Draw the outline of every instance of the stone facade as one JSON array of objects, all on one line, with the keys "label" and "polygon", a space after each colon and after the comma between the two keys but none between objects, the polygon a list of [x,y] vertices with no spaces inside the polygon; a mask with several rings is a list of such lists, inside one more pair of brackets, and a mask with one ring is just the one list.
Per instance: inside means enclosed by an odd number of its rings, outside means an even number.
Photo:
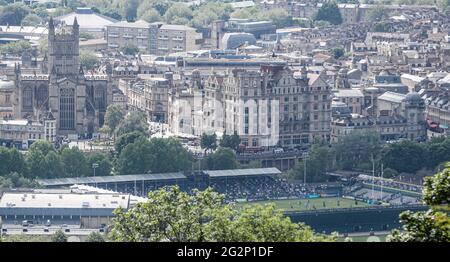
[{"label": "stone facade", "polygon": [[75,134],[89,136],[98,130],[103,124],[107,106],[112,100],[112,92],[110,76],[106,74],[95,74],[85,75],[80,64],[79,51],[79,28],[76,18],[71,28],[63,28],[57,33],[52,18],[49,23],[48,43],[49,43],[48,63],[39,73],[35,71],[31,74],[23,74],[19,64],[15,69],[15,87],[13,105],[14,117],[19,119],[24,118],[31,118],[39,121],[49,110],[56,119],[56,129],[57,135],[64,135]]}]

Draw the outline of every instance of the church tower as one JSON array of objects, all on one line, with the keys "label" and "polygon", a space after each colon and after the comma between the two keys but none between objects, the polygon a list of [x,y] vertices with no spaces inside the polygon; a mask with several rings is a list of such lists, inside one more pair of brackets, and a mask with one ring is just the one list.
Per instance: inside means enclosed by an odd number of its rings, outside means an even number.
[{"label": "church tower", "polygon": [[50,18],[49,25],[48,43],[49,61],[49,71],[56,73],[57,76],[65,76],[74,75],[78,74],[80,65],[79,52],[79,27],[76,17],[70,32],[68,28],[61,29],[61,32],[56,33],[53,18]]}]

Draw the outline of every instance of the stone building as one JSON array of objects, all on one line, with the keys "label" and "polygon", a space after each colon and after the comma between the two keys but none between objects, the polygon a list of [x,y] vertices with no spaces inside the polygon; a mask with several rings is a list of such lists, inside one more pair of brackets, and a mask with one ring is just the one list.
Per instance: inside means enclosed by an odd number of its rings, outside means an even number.
[{"label": "stone building", "polygon": [[[298,73],[287,66],[267,64],[261,66],[259,70],[239,68],[227,71],[223,73],[213,73],[205,81],[201,81],[200,77],[192,78],[192,83],[188,86],[197,86],[188,90],[177,90],[178,95],[171,98],[186,99],[185,105],[189,105],[191,114],[188,118],[180,120],[177,112],[186,111],[186,106],[171,109],[169,125],[172,129],[179,129],[180,124],[186,125],[188,121],[193,126],[184,130],[196,130],[196,134],[206,132],[226,133],[230,134],[237,132],[241,138],[241,143],[247,147],[256,149],[264,147],[279,146],[290,148],[307,147],[316,139],[330,140],[331,106],[331,87],[324,80],[324,75],[308,74],[305,67]],[[173,105],[181,104],[171,101]],[[200,115],[202,120],[198,121]]]},{"label": "stone building", "polygon": [[22,73],[20,64],[15,67],[15,87],[12,104],[13,104],[14,117],[19,119],[28,118],[39,120],[44,117],[47,112],[51,111],[56,121],[56,135],[80,135],[89,137],[103,125],[106,109],[112,100],[111,72],[85,75],[80,63],[79,50],[79,27],[76,18],[71,28],[56,28],[51,18],[49,22],[48,49],[48,62],[42,66],[41,72],[35,71],[31,74]]}]

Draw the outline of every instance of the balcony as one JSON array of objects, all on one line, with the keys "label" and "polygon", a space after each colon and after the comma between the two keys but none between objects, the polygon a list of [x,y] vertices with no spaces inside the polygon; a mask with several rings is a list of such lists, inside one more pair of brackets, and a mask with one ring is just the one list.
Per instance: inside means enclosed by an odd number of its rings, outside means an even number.
[{"label": "balcony", "polygon": [[185,39],[182,37],[173,37],[172,40],[175,41],[182,41]]},{"label": "balcony", "polygon": [[108,37],[113,37],[116,38],[120,36],[116,33],[110,33],[109,32]]}]

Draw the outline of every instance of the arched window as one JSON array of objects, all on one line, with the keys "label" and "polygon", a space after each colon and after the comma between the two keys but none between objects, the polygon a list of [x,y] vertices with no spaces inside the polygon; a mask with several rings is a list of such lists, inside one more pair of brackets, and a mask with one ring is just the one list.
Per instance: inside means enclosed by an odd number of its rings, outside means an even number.
[{"label": "arched window", "polygon": [[60,90],[60,129],[63,130],[73,130],[75,127],[75,94],[74,89],[70,88],[65,88]]},{"label": "arched window", "polygon": [[38,106],[42,106],[46,101],[48,97],[48,88],[44,85],[40,85],[37,90],[36,96],[37,104]]},{"label": "arched window", "polygon": [[33,105],[33,100],[32,102],[33,96],[33,92],[31,87],[25,87],[23,90],[23,109],[32,109]]}]

